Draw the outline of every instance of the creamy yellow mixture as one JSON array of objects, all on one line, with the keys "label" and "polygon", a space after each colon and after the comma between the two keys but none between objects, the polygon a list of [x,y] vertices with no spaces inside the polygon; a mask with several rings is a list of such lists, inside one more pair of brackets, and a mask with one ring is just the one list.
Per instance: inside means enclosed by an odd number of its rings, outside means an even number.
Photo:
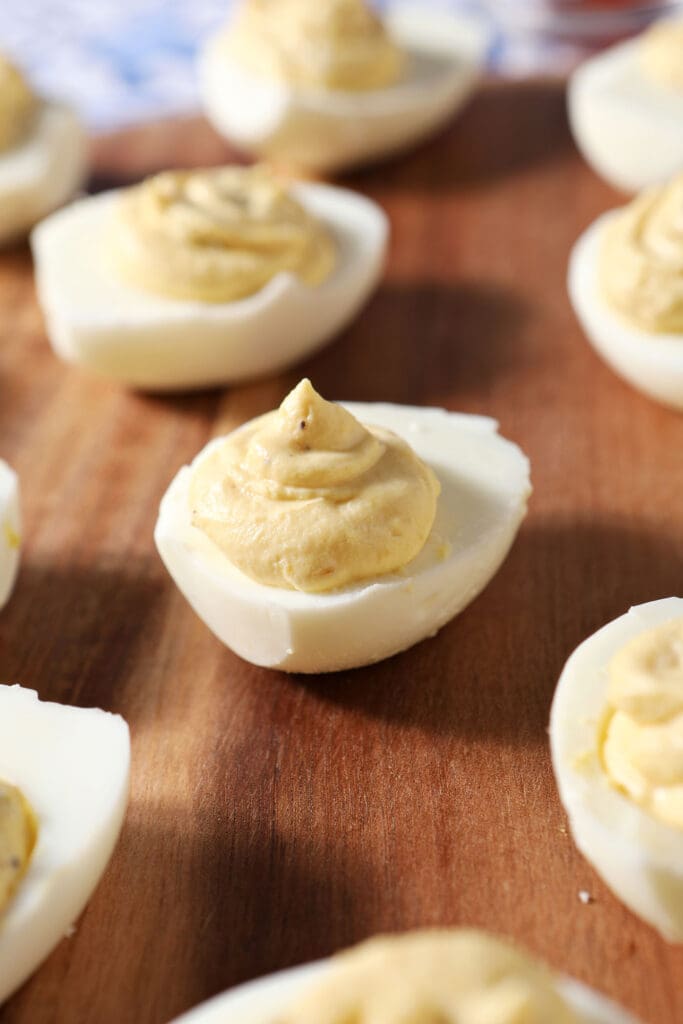
[{"label": "creamy yellow mixture", "polygon": [[278,1020],[277,1024],[441,1024],[576,1024],[580,1021],[557,991],[553,974],[511,945],[480,931],[462,930],[427,931],[371,940],[334,958],[330,972]]},{"label": "creamy yellow mixture", "polygon": [[4,152],[22,140],[29,131],[38,106],[38,100],[22,73],[8,60],[0,54],[0,153]]},{"label": "creamy yellow mixture", "polygon": [[125,191],[117,205],[109,226],[108,246],[116,273],[131,285],[169,298],[217,303],[230,302],[256,293],[280,271],[291,271],[310,287],[322,283],[333,271],[337,257],[335,243],[325,227],[309,214],[285,187],[262,168],[226,167],[195,171],[167,171]]},{"label": "creamy yellow mixture", "polygon": [[603,234],[599,262],[599,284],[608,304],[635,326],[650,332],[683,333],[683,174],[665,185],[647,190],[622,209],[608,222]]},{"label": "creamy yellow mixture", "polygon": [[26,799],[16,787],[0,780],[0,916],[13,896],[27,868],[36,841],[36,824],[35,817]]},{"label": "creamy yellow mixture", "polygon": [[602,745],[603,764],[612,783],[654,816],[669,825],[683,830],[683,618],[666,623],[639,635],[617,653],[610,664],[608,698],[610,709],[606,723]]},{"label": "creamy yellow mixture", "polygon": [[646,74],[657,83],[683,92],[683,18],[666,19],[655,24],[643,35],[640,51],[641,65]]},{"label": "creamy yellow mixture", "polygon": [[229,52],[242,64],[259,75],[288,83],[296,87],[348,91],[362,91],[383,88],[396,82],[402,76],[404,56],[378,17],[363,0],[246,0],[226,38]]},{"label": "creamy yellow mixture", "polygon": [[190,490],[192,523],[206,534],[240,570],[262,584],[314,593],[328,591],[367,579],[400,570],[420,552],[432,528],[440,486],[434,473],[417,457],[408,444],[388,430],[361,425],[347,410],[320,397],[305,379],[286,398],[278,410],[265,415],[229,435],[193,469]]}]

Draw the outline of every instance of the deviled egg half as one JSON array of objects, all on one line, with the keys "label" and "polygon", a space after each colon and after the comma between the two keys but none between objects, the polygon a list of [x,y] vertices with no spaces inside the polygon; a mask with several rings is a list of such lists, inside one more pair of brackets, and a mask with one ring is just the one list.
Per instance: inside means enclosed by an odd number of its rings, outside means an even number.
[{"label": "deviled egg half", "polygon": [[573,249],[569,263],[568,288],[571,301],[588,339],[609,365],[629,383],[657,401],[683,410],[683,174],[667,184],[651,188],[622,208],[605,214],[586,230]]},{"label": "deviled egg half", "polygon": [[83,709],[41,702],[36,692],[17,686],[0,686],[0,1004],[25,981],[65,934],[86,905],[107,864],[119,834],[128,799],[130,750],[128,727],[121,717],[95,709]]},{"label": "deviled egg half", "polygon": [[246,1024],[386,1024],[431,1024],[438,1020],[439,1024],[574,1024],[637,1024],[630,1014],[582,984],[556,974],[508,942],[481,931],[462,929],[420,931],[371,939],[328,960],[285,971],[242,986],[213,999],[177,1019],[176,1024],[224,1024],[235,1020]]},{"label": "deviled egg half", "polygon": [[552,706],[550,731],[553,765],[560,793],[577,846],[616,895],[671,942],[683,942],[683,598],[669,598],[635,607],[585,640],[570,657],[561,675]]},{"label": "deviled egg half", "polygon": [[36,95],[20,71],[4,56],[0,55],[0,244],[24,234],[39,220],[71,197],[80,186],[85,176],[87,161],[87,144],[84,131],[76,114],[67,106],[44,99]]},{"label": "deviled egg half", "polygon": [[384,22],[361,0],[243,0],[229,26],[210,39],[199,60],[200,84],[206,114],[218,132],[247,152],[318,172],[331,172],[387,156],[430,135],[449,120],[470,95],[478,79],[489,44],[489,32],[477,18],[435,11],[418,5],[391,8]]},{"label": "deviled egg half", "polygon": [[596,172],[617,188],[631,193],[663,181],[683,169],[683,19],[679,16],[658,22],[637,38],[617,45],[586,61],[573,73],[568,86],[568,109],[573,135],[583,155]]},{"label": "deviled egg half", "polygon": [[155,532],[156,545],[169,572],[198,615],[228,647],[253,664],[295,672],[316,673],[356,667],[386,658],[433,634],[476,597],[503,562],[525,513],[530,490],[528,461],[517,446],[499,437],[494,420],[394,404],[327,403],[305,379],[287,397],[279,408],[208,444],[191,465],[181,468],[163,499]]},{"label": "deviled egg half", "polygon": [[21,526],[18,477],[6,462],[0,459],[0,609],[5,605],[11,593],[19,567],[21,540]]},{"label": "deviled egg half", "polygon": [[232,166],[196,171],[166,171],[136,186],[83,199],[43,221],[32,233],[38,295],[52,346],[63,359],[133,387],[154,390],[201,388],[231,383],[280,370],[320,347],[356,315],[376,286],[383,267],[388,231],[386,216],[375,203],[351,191],[305,182],[288,187],[262,167],[246,168]]}]

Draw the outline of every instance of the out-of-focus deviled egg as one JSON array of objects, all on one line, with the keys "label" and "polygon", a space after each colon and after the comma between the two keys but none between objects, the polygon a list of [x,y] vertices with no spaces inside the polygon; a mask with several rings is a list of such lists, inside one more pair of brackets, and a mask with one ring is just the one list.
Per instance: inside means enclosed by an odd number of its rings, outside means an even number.
[{"label": "out-of-focus deviled egg", "polygon": [[617,896],[671,942],[683,942],[683,598],[670,598],[635,607],[585,640],[570,657],[561,676],[552,706],[550,729],[553,764],[561,796],[577,846]]},{"label": "out-of-focus deviled egg", "polygon": [[568,279],[569,294],[575,311],[590,342],[612,368],[635,387],[656,400],[678,409],[683,409],[683,179],[683,174],[666,185],[651,188],[622,208],[603,215],[580,237],[571,254]]},{"label": "out-of-focus deviled egg", "polygon": [[21,542],[21,525],[18,477],[6,462],[0,459],[0,609],[5,605],[11,593],[16,577],[19,565]]},{"label": "out-of-focus deviled egg", "polygon": [[296,672],[324,672],[355,667],[384,659],[434,634],[477,596],[503,562],[525,513],[530,490],[528,461],[517,446],[499,437],[494,420],[394,404],[327,403],[304,379],[277,409],[208,444],[192,463],[179,471],[162,501],[154,538],[168,571],[199,616],[227,646],[254,664]]},{"label": "out-of-focus deviled egg", "polygon": [[572,75],[568,88],[568,102],[570,122],[575,139],[582,153],[594,170],[612,185],[627,192],[633,192],[665,180],[683,169],[683,18],[679,17],[659,21],[637,38],[617,45],[583,63]]},{"label": "out-of-focus deviled egg", "polygon": [[375,203],[351,191],[305,182],[288,187],[264,168],[221,167],[197,171],[166,171],[130,188],[82,199],[42,222],[32,233],[38,294],[45,316],[48,335],[56,352],[68,361],[133,387],[155,390],[186,389],[233,383],[282,369],[319,348],[354,317],[373,291],[382,271],[388,235],[387,217]]},{"label": "out-of-focus deviled egg", "polygon": [[479,20],[415,5],[391,8],[384,23],[363,0],[243,0],[229,26],[208,41],[200,59],[200,83],[206,114],[218,132],[247,152],[318,172],[332,172],[392,154],[434,133],[461,107],[476,85],[489,43],[488,31]]},{"label": "out-of-focus deviled egg", "polygon": [[95,709],[83,709],[39,701],[36,692],[17,686],[0,686],[0,1002],[4,1001],[30,975],[65,934],[86,905],[107,864],[119,834],[128,799],[130,750],[128,727],[121,717]]},{"label": "out-of-focus deviled egg", "polygon": [[464,929],[428,930],[371,939],[326,961],[289,970],[242,986],[213,999],[177,1019],[176,1024],[227,1024],[228,1020],[248,1024],[387,1024],[483,1024],[596,1024],[637,1024],[630,1014],[583,984],[556,974],[507,941],[481,931]]},{"label": "out-of-focus deviled egg", "polygon": [[0,54],[0,244],[9,241],[25,233],[39,220],[71,197],[81,184],[86,172],[87,148],[85,133],[75,113],[65,105],[49,101],[36,95],[20,71],[5,57]]}]

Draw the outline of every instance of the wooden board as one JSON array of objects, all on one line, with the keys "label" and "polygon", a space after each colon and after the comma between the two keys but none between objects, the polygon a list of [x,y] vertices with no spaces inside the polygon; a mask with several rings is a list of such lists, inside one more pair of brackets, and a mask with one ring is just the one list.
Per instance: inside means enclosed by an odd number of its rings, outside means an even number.
[{"label": "wooden board", "polygon": [[[445,136],[404,159],[348,180],[386,207],[394,228],[387,279],[362,317],[323,353],[278,378],[221,393],[159,398],[128,393],[58,364],[46,343],[24,248],[0,256],[0,451],[21,472],[27,541],[18,588],[0,620],[0,677],[37,688],[43,697],[120,711],[130,722],[134,744],[132,798],[125,828],[112,864],[75,931],[0,1013],[1,1024],[159,1024],[230,984],[320,956],[379,931],[439,924],[476,924],[513,936],[554,965],[611,994],[652,1024],[683,1021],[683,951],[668,946],[613,898],[572,844],[550,772],[546,727],[553,688],[566,656],[583,637],[633,604],[680,592],[683,575],[683,417],[656,406],[616,379],[587,346],[568,305],[564,285],[567,254],[578,233],[617,197],[582,164],[569,139],[559,84],[489,85]],[[223,649],[191,611],[166,575],[151,543],[157,505],[173,473],[213,435],[274,406],[304,372],[330,398],[418,403],[493,415],[531,457],[535,490],[528,519],[503,569],[476,602],[434,639],[378,666],[319,679],[292,677],[251,667]],[[137,130],[94,145],[97,184],[126,183],[167,164],[222,162],[228,152],[204,124],[193,121]]]}]

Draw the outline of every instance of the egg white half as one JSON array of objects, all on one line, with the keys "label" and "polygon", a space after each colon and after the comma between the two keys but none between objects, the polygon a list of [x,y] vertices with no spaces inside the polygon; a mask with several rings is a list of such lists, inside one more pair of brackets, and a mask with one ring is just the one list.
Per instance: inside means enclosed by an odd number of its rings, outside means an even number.
[{"label": "egg white half", "polygon": [[610,307],[599,291],[598,272],[601,238],[605,227],[619,211],[612,211],[599,218],[584,232],[575,245],[570,256],[568,278],[568,291],[574,309],[588,339],[599,354],[622,378],[653,399],[676,409],[683,409],[683,335],[649,332],[631,325]]},{"label": "egg white half", "polygon": [[0,243],[9,241],[24,234],[42,218],[73,196],[84,180],[87,167],[87,141],[84,130],[76,114],[69,108],[60,104],[44,102],[37,114],[34,128],[24,141],[8,150],[0,153]]},{"label": "egg white half", "polygon": [[[286,1006],[302,996],[309,985],[320,980],[331,967],[331,961],[326,960],[283,971],[240,986],[211,999],[176,1019],[172,1024],[223,1024],[234,1021],[240,1024],[273,1024]],[[598,993],[572,979],[558,977],[557,988],[574,1011],[581,1014],[582,1024],[639,1024],[633,1016]]]},{"label": "egg white half", "polygon": [[21,526],[18,477],[5,461],[0,459],[0,609],[8,600],[14,584],[19,566],[20,552]]},{"label": "egg white half", "polygon": [[667,180],[683,169],[683,94],[650,80],[640,67],[640,38],[615,46],[585,61],[571,76],[568,86],[568,107],[570,123],[574,138],[584,157],[596,172],[613,186],[626,192],[636,192],[648,186]]},{"label": "egg white half", "polygon": [[[442,485],[434,527],[421,553],[399,573],[387,575],[329,593],[311,594],[261,585],[238,570],[202,532],[191,525],[189,497],[191,467],[182,467],[162,500],[155,532],[156,545],[167,569],[197,614],[228,647],[253,664],[294,672],[317,673],[351,668],[384,659],[434,634],[478,595],[504,560],[524,516],[530,491],[528,460],[517,446],[498,436],[496,422],[482,417],[448,413],[443,410],[384,404],[343,403],[362,422],[391,429],[408,442],[417,454],[434,469]],[[202,461],[222,439],[207,444],[192,465]]]},{"label": "egg white half", "polygon": [[637,914],[650,923],[670,942],[683,942],[683,833],[666,825],[646,812],[610,784],[601,764],[598,747],[599,728],[605,711],[608,680],[607,667],[613,655],[633,637],[666,621],[683,615],[683,598],[668,598],[635,607],[593,634],[574,651],[563,669],[553,701],[550,723],[550,737],[553,765],[561,799],[569,818],[572,833],[577,846],[616,895]]},{"label": "egg white half", "polygon": [[21,789],[37,816],[38,831],[36,844],[27,870],[6,910],[0,916],[0,1004],[25,981],[64,935],[82,911],[105,868],[118,837],[128,799],[130,750],[128,727],[121,717],[95,709],[82,709],[39,701],[36,692],[17,686],[0,686],[0,778]]},{"label": "egg white half", "polygon": [[293,88],[285,83],[258,78],[225,53],[224,31],[211,38],[202,53],[199,64],[200,87],[206,114],[218,132],[245,151],[324,173],[365,163],[394,153],[434,133],[458,111],[476,86],[490,42],[490,33],[482,21],[474,17],[431,10],[424,7],[399,6],[387,15],[388,28],[409,57],[405,78],[393,85],[372,91],[352,92]]},{"label": "egg white half", "polygon": [[83,199],[43,221],[32,234],[38,296],[44,313],[48,336],[55,351],[65,360],[135,388],[154,390],[190,389],[229,384],[281,370],[320,347],[353,319],[375,288],[383,268],[389,228],[387,218],[377,203],[349,190],[303,182],[291,189],[298,200],[332,232],[338,247],[338,263],[331,276],[319,285],[311,288],[290,272],[280,272],[253,296],[224,304],[170,299],[139,290],[122,281],[108,265],[105,254],[107,221],[119,196],[117,191]]}]

